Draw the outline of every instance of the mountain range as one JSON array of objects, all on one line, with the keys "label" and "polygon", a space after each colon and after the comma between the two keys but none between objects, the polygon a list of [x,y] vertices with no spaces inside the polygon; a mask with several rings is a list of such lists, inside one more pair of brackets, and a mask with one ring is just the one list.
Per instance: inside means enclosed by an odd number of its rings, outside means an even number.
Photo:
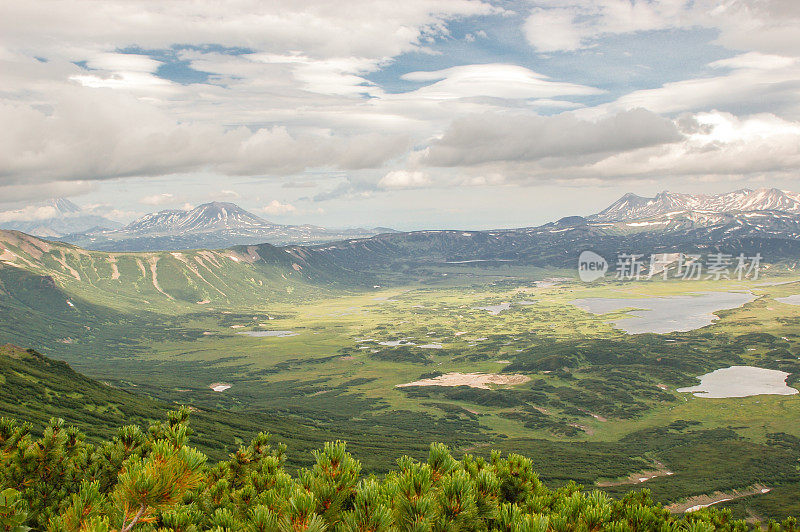
[{"label": "mountain range", "polygon": [[352,238],[360,238],[393,231],[387,228],[364,229],[360,228],[335,230],[312,225],[282,225],[265,220],[233,203],[223,202],[212,202],[200,205],[190,210],[164,210],[146,215],[125,226],[111,229],[99,227],[86,231],[76,231],[66,234],[38,234],[89,249],[111,251],[145,251],[195,249],[217,249],[240,245],[267,243],[278,245],[291,244],[310,244]]},{"label": "mountain range", "polygon": [[672,217],[692,213],[708,215],[712,214],[771,211],[800,214],[800,194],[776,189],[742,189],[727,193],[712,195],[672,193],[665,191],[652,198],[643,197],[629,193],[602,211],[587,218],[592,221],[610,222],[619,221],[628,221],[658,217]]},{"label": "mountain range", "polygon": [[[542,226],[492,231],[423,231],[401,233],[385,228],[333,230],[311,225],[284,225],[272,223],[232,203],[214,202],[204,204],[190,210],[165,210],[143,216],[124,227],[114,227],[110,220],[87,214],[67,200],[55,200],[49,204],[57,214],[46,220],[19,221],[0,226],[101,251],[163,251],[193,249],[221,249],[239,245],[271,244],[281,246],[311,246],[309,250],[329,249],[334,255],[346,248],[369,248],[391,246],[426,240],[427,258],[438,256],[442,260],[473,260],[475,254],[519,258],[522,249],[528,249],[531,254],[525,260],[544,261],[543,248],[553,243],[557,248],[563,247],[565,238],[580,238],[584,245],[624,238],[634,241],[659,241],[658,247],[688,243],[707,245],[731,242],[737,239],[776,239],[785,246],[787,240],[800,240],[800,194],[774,189],[744,189],[713,195],[661,192],[653,198],[627,194],[602,211],[586,217],[572,216]],[[469,233],[471,245],[455,244],[441,248],[442,240]],[[92,228],[66,233],[65,228],[92,226]],[[477,249],[475,243],[484,240],[483,249]],[[364,259],[371,263],[375,258],[367,255]]]},{"label": "mountain range", "polygon": [[[95,301],[104,296],[119,305],[127,301],[136,306],[144,295],[152,305],[205,304],[234,307],[244,300],[280,300],[322,290],[390,283],[401,276],[426,277],[434,266],[490,263],[572,268],[579,253],[589,248],[609,258],[620,252],[645,254],[674,252],[695,253],[761,253],[767,262],[796,261],[800,255],[800,221],[795,194],[763,189],[706,197],[662,194],[653,199],[627,196],[594,217],[569,217],[537,227],[482,231],[445,230],[384,233],[369,237],[341,239],[320,244],[219,246],[217,250],[159,251],[120,254],[86,249],[58,242],[46,241],[18,232],[0,231],[0,292],[21,283],[2,280],[11,268],[53,280]],[[121,230],[107,232],[148,238],[150,243],[179,241],[153,235],[174,235],[185,242],[239,237],[260,238],[270,229],[262,220],[231,204],[212,203],[189,211],[166,211],[140,219]],[[676,205],[694,208],[676,211]]]}]

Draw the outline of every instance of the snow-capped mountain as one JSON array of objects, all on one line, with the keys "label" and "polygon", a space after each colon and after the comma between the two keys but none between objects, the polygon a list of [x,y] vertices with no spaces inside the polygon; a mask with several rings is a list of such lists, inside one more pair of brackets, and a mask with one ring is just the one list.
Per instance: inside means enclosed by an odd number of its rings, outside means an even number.
[{"label": "snow-capped mountain", "polygon": [[69,200],[62,198],[56,198],[18,210],[0,213],[6,220],[0,223],[0,229],[8,229],[17,230],[37,236],[52,238],[72,233],[83,232],[100,228],[111,229],[122,227],[120,223],[86,211]]},{"label": "snow-capped mountain", "polygon": [[663,192],[652,198],[643,197],[628,193],[604,210],[588,218],[590,221],[603,222],[612,222],[629,221],[661,217],[672,217],[689,213],[728,213],[762,211],[776,211],[795,214],[800,214],[800,194],[772,188],[755,190],[745,189],[714,195],[698,195]]},{"label": "snow-capped mountain", "polygon": [[111,251],[139,251],[202,248],[222,248],[237,245],[248,245],[264,243],[281,244],[318,243],[341,239],[367,237],[392,230],[379,228],[365,229],[332,230],[311,225],[280,225],[263,219],[232,203],[222,202],[210,202],[189,210],[166,210],[145,215],[121,229],[110,231],[94,231],[63,236],[61,240],[92,249]]},{"label": "snow-capped mountain", "polygon": [[189,211],[179,210],[166,210],[146,215],[136,220],[125,227],[125,231],[133,233],[166,234],[202,232],[225,230],[260,228],[275,225],[251,213],[232,203],[220,202],[203,204]]}]

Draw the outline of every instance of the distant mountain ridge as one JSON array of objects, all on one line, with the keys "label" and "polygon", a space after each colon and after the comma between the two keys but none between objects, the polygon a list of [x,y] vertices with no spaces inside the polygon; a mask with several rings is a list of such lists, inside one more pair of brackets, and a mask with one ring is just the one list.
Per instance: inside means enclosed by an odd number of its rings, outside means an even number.
[{"label": "distant mountain ridge", "polygon": [[723,213],[765,211],[776,211],[796,214],[800,214],[800,194],[773,188],[756,189],[743,189],[715,195],[673,193],[665,191],[651,198],[628,193],[601,212],[586,218],[591,221],[606,222],[630,221],[691,212],[696,213]]},{"label": "distant mountain ridge", "polygon": [[195,249],[202,248],[217,249],[240,245],[252,245],[266,243],[277,245],[292,244],[312,244],[351,238],[363,238],[394,230],[383,228],[334,230],[312,225],[283,225],[268,221],[233,203],[225,202],[209,202],[188,210],[165,210],[145,215],[120,229],[91,231],[62,236],[59,240],[90,249],[105,251],[145,251]]},{"label": "distant mountain ridge", "polygon": [[235,204],[226,202],[211,202],[199,206],[191,210],[166,210],[146,215],[130,223],[123,230],[134,233],[184,233],[265,227],[279,225],[267,221],[247,211]]}]

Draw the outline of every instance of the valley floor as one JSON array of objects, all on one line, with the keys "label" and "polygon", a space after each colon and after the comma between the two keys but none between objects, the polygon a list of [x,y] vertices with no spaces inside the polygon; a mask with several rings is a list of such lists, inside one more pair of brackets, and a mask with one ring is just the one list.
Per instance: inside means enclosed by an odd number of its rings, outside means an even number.
[{"label": "valley floor", "polygon": [[[780,300],[800,292],[800,282],[793,272],[774,273],[765,281],[652,281],[579,284],[566,271],[449,264],[403,286],[344,291],[315,298],[257,303],[236,309],[205,303],[166,314],[111,307],[105,300],[79,328],[65,317],[28,330],[8,326],[12,309],[4,309],[0,340],[36,348],[115,388],[204,411],[225,411],[282,420],[272,429],[276,438],[303,452],[328,439],[345,439],[368,470],[386,472],[399,452],[422,458],[430,441],[443,441],[460,453],[486,454],[490,448],[530,455],[543,479],[557,485],[573,479],[618,495],[638,486],[650,488],[657,501],[678,505],[695,497],[765,487],[770,490],[721,502],[743,516],[779,517],[799,513],[800,395],[770,395],[709,399],[675,391],[698,383],[696,377],[729,366],[752,366],[789,372],[788,385],[797,388],[800,381],[800,307]],[[660,334],[627,334],[611,322],[647,319],[647,312],[624,308],[597,315],[582,309],[574,301],[599,298],[636,300],[634,308],[700,293],[751,293],[750,301],[727,309],[702,309],[711,324],[698,329]],[[231,450],[245,435],[229,428]],[[73,298],[74,306],[89,305],[86,299]],[[675,313],[677,330],[684,315]]]}]

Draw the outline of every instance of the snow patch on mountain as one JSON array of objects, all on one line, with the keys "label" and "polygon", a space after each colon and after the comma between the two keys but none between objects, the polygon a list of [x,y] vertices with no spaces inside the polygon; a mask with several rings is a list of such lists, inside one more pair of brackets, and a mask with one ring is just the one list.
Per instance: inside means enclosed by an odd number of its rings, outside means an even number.
[{"label": "snow patch on mountain", "polygon": [[713,195],[672,193],[665,191],[651,198],[630,194],[626,194],[606,209],[588,218],[591,222],[609,222],[630,221],[661,217],[673,217],[690,213],[702,213],[706,214],[760,211],[776,211],[795,214],[800,214],[800,194],[773,188],[764,188],[756,190],[743,189],[727,193]]}]

